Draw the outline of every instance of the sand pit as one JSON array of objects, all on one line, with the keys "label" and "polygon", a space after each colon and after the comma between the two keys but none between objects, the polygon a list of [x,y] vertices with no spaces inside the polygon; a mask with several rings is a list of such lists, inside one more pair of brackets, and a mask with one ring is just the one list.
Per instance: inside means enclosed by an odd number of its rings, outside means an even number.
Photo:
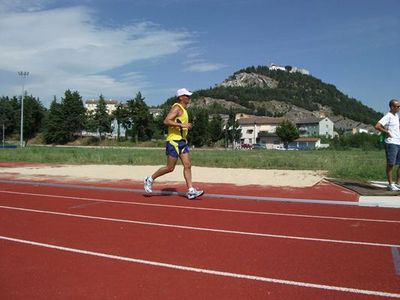
[{"label": "sand pit", "polygon": [[[213,168],[192,166],[193,183],[223,183],[239,185],[289,186],[294,187],[305,187],[314,185],[323,179],[325,175],[323,171],[283,170],[231,169],[233,168]],[[38,165],[14,166],[0,167],[0,175],[5,176],[10,173],[20,178],[49,177],[49,178],[62,177],[78,179],[120,180],[127,180],[142,181],[145,176],[150,175],[161,166],[103,165]],[[181,165],[177,165],[175,171],[157,179],[158,182],[183,182],[183,169]]]}]

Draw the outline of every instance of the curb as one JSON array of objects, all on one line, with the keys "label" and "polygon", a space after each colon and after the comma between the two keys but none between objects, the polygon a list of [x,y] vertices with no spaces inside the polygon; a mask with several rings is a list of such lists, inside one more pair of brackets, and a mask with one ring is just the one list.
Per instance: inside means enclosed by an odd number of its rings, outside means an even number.
[{"label": "curb", "polygon": [[[390,208],[400,208],[400,196],[392,195],[394,196],[361,196],[359,197],[359,201],[360,205],[371,206],[383,207]],[[387,185],[387,182],[383,181],[370,181],[371,185],[384,189],[386,189]]]},{"label": "curb", "polygon": [[359,198],[359,202],[360,206],[369,206],[387,208],[400,208],[400,196],[360,196]]}]

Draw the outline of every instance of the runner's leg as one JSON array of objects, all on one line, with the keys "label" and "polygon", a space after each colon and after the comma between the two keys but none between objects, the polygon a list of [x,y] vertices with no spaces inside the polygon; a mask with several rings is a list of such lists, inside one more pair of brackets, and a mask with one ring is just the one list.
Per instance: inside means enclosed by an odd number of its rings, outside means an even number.
[{"label": "runner's leg", "polygon": [[183,166],[183,173],[186,183],[188,189],[191,188],[192,188],[192,179],[191,166],[191,162],[189,153],[182,153],[180,156]]},{"label": "runner's leg", "polygon": [[167,157],[167,165],[159,169],[151,176],[153,180],[161,176],[171,172],[174,171],[177,162],[177,158],[176,158],[169,155]]}]

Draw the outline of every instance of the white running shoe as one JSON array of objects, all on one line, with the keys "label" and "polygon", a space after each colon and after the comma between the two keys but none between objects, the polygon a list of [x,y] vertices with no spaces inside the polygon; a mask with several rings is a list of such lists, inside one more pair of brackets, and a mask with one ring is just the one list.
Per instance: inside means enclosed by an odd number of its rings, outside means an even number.
[{"label": "white running shoe", "polygon": [[387,189],[390,191],[392,191],[396,192],[400,191],[400,189],[397,185],[392,183],[393,184],[388,185]]},{"label": "white running shoe", "polygon": [[194,199],[204,194],[204,191],[202,190],[197,190],[194,188],[190,188],[187,193],[187,198],[191,200],[192,199]]},{"label": "white running shoe", "polygon": [[152,193],[152,188],[153,180],[150,176],[146,176],[148,177],[145,177],[144,182],[144,189],[146,193]]}]

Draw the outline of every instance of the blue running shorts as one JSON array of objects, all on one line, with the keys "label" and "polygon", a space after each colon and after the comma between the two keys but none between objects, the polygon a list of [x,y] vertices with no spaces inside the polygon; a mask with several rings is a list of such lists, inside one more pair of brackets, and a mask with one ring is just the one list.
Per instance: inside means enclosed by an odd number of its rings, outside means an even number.
[{"label": "blue running shorts", "polygon": [[166,144],[166,154],[167,156],[171,156],[175,158],[178,158],[181,154],[185,153],[189,153],[189,147],[186,141],[184,140],[181,140],[177,141],[167,141]]},{"label": "blue running shorts", "polygon": [[385,149],[386,155],[387,165],[393,166],[396,165],[400,165],[400,145],[388,143],[385,143]]}]

